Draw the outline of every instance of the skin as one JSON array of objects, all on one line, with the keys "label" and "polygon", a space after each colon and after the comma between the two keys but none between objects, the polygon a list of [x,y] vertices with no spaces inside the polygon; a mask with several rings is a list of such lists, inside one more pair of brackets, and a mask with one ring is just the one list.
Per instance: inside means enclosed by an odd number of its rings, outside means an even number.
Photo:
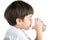
[{"label": "skin", "polygon": [[[31,20],[32,14],[28,14],[30,15],[25,16],[23,20],[19,18],[16,19],[16,23],[15,27],[18,28],[28,30],[30,27],[32,23],[32,18]],[[33,28],[31,29],[35,29],[37,33],[36,40],[42,40],[42,23],[41,19],[37,18],[35,20],[35,24]]]},{"label": "skin", "polygon": [[37,18],[35,20],[35,24],[33,28],[34,29],[35,29],[37,33],[36,40],[42,40],[42,27],[43,21],[42,23],[41,19]]}]

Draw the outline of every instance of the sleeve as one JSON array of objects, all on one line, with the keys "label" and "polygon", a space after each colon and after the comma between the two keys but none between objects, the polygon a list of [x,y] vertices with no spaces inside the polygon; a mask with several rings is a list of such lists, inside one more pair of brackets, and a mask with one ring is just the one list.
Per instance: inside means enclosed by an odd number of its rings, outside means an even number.
[{"label": "sleeve", "polygon": [[36,36],[36,32],[35,29],[30,29],[27,31],[28,30],[24,30],[29,38],[32,40],[35,40]]},{"label": "sleeve", "polygon": [[3,39],[6,40],[20,40],[18,38],[11,36],[7,36]]}]

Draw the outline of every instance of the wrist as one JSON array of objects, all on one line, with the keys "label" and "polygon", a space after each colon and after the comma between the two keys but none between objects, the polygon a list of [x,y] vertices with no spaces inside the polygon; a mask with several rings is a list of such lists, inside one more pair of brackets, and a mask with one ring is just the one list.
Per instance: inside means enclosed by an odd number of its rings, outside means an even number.
[{"label": "wrist", "polygon": [[42,30],[42,28],[40,28],[36,29],[37,32],[41,32]]}]

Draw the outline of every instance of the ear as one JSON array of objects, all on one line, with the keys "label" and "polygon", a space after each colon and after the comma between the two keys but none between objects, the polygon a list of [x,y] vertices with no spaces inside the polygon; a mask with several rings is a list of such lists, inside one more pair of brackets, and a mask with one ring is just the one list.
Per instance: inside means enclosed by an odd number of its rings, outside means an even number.
[{"label": "ear", "polygon": [[22,23],[22,19],[18,18],[16,20],[16,24],[21,24]]}]

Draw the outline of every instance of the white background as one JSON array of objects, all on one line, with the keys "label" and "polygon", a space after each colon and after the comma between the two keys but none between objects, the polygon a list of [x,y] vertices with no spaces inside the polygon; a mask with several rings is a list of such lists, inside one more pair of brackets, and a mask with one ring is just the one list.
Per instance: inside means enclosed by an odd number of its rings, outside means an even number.
[{"label": "white background", "polygon": [[[25,1],[32,5],[34,9],[34,13],[33,17],[38,17],[42,19],[47,26],[47,28],[45,32],[44,31],[42,35],[44,36],[43,37],[43,40],[60,40],[60,17],[59,19],[60,15],[59,16],[60,12],[60,1],[58,0],[23,0]],[[9,27],[9,25],[5,19],[4,18],[4,12],[7,7],[10,3],[14,1],[15,0],[0,0],[0,40],[3,40],[4,37],[6,32]]]}]

